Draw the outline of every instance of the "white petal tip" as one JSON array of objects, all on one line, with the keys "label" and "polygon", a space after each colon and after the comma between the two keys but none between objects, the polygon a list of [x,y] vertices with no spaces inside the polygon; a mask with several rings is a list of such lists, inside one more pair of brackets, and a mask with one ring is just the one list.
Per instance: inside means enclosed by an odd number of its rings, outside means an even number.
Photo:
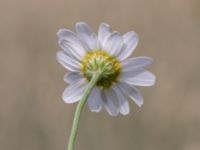
[{"label": "white petal tip", "polygon": [[89,110],[92,112],[96,113],[100,112],[100,110]]},{"label": "white petal tip", "polygon": [[69,99],[66,99],[66,98],[63,94],[62,98],[64,102],[64,103],[69,104],[71,103],[67,100]]},{"label": "white petal tip", "polygon": [[67,30],[68,29],[62,28],[60,29],[59,29],[57,33],[56,33],[59,38],[62,37],[63,37],[63,36]]},{"label": "white petal tip", "polygon": [[124,116],[126,116],[130,113],[129,112],[123,113],[125,112],[121,113],[123,112],[119,112]]},{"label": "white petal tip", "polygon": [[119,115],[117,114],[108,114],[113,117],[117,117]]},{"label": "white petal tip", "polygon": [[77,102],[77,99],[76,101],[68,99],[67,97],[63,96],[62,97],[62,98],[64,102],[64,103],[68,104],[72,104]]},{"label": "white petal tip", "polygon": [[65,96],[63,91],[62,98],[64,102],[64,103],[69,104],[74,102],[69,101],[69,100],[66,96],[66,94]]},{"label": "white petal tip", "polygon": [[107,23],[103,22],[99,25],[101,26],[105,26],[109,27],[111,26]]},{"label": "white petal tip", "polygon": [[139,108],[140,106],[140,109],[143,105],[143,103],[138,103],[139,104],[137,104]]},{"label": "white petal tip", "polygon": [[143,98],[141,96],[140,100],[135,100],[135,102],[137,105],[137,106],[141,108],[143,106],[144,102]]},{"label": "white petal tip", "polygon": [[75,24],[75,26],[84,25],[86,24],[87,26],[87,23],[82,21],[78,22]]}]

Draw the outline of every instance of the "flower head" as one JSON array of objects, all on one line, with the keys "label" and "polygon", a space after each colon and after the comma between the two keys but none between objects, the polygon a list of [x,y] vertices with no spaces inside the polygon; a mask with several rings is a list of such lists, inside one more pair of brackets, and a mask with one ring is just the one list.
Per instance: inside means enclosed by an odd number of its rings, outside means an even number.
[{"label": "flower head", "polygon": [[152,86],[155,82],[155,76],[150,72],[145,70],[145,68],[152,64],[153,60],[151,58],[143,56],[139,57],[128,58],[137,46],[138,42],[138,37],[136,33],[132,31],[122,35],[116,31],[113,32],[108,24],[102,23],[99,28],[98,35],[93,32],[89,25],[83,22],[76,23],[76,33],[73,32],[67,29],[61,29],[57,32],[59,45],[62,51],[57,52],[57,59],[69,72],[64,77],[64,81],[70,85],[65,90],[63,94],[63,100],[67,103],[71,103],[78,102],[81,98],[85,89],[87,88],[89,82],[92,78],[93,74],[98,71],[101,72],[101,76],[97,82],[88,100],[88,105],[91,111],[95,112],[99,112],[102,108],[104,106],[108,113],[113,116],[116,116],[120,113],[126,116],[129,112],[129,105],[127,99],[128,97],[134,101],[140,108],[144,102],[141,94],[136,88],[136,86]]}]

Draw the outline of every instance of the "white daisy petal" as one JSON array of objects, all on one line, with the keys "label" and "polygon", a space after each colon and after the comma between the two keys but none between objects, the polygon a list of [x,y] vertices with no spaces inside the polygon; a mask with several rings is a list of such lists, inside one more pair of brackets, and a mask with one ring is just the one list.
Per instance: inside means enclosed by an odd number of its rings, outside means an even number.
[{"label": "white daisy petal", "polygon": [[112,89],[107,89],[103,91],[102,92],[102,96],[104,104],[104,105],[108,113],[112,116],[117,116],[119,112],[119,105],[117,100],[117,96],[116,95]]},{"label": "white daisy petal", "polygon": [[77,43],[70,42],[64,39],[61,39],[57,42],[59,42],[59,45],[69,56],[73,57],[78,60],[81,61],[85,54],[85,50],[81,46],[76,44]]},{"label": "white daisy petal", "polygon": [[139,92],[135,87],[132,87],[125,83],[119,83],[119,87],[121,90],[122,91],[126,94],[140,107],[143,105],[143,98],[141,94]]},{"label": "white daisy petal", "polygon": [[138,68],[135,70],[130,70],[124,71],[122,68],[122,71],[120,75],[120,79],[119,77],[120,81],[123,81],[127,79],[132,78],[145,71],[144,70],[143,68]]},{"label": "white daisy petal", "polygon": [[78,101],[82,98],[84,92],[87,87],[87,85],[84,80],[82,80],[74,84],[68,86],[64,91],[62,97],[65,103],[74,103]]},{"label": "white daisy petal", "polygon": [[66,55],[69,57],[73,58],[74,59],[79,62],[81,61],[75,57],[69,50],[63,50],[63,51],[65,54]]},{"label": "white daisy petal", "polygon": [[101,23],[100,28],[99,26],[98,37],[100,48],[101,49],[102,49],[104,44],[109,36],[110,36],[111,32],[111,28],[110,25],[109,25],[105,23]]},{"label": "white daisy petal", "polygon": [[86,43],[83,43],[76,33],[73,32],[67,29],[60,29],[57,33],[57,35],[59,39],[59,40],[63,40],[63,39],[70,42],[75,43],[75,44],[81,46],[79,47],[83,47],[83,49],[87,49],[88,47],[84,44]]},{"label": "white daisy petal", "polygon": [[114,32],[111,34],[110,35],[107,40],[103,46],[103,50],[107,51],[111,56],[117,56],[119,53],[121,49],[123,44],[123,40],[119,32]]},{"label": "white daisy petal", "polygon": [[63,51],[59,51],[58,53],[57,51],[57,58],[58,62],[62,65],[67,69],[73,72],[79,72],[80,70],[80,63],[75,60],[72,58],[66,55],[65,54]]},{"label": "white daisy petal", "polygon": [[68,42],[67,41],[62,39],[63,40],[58,40],[58,43],[60,47],[66,54],[68,56],[80,61],[80,56],[73,50],[68,46]]},{"label": "white daisy petal", "polygon": [[145,71],[131,78],[124,78],[124,80],[127,84],[128,83],[132,85],[139,86],[151,86],[155,84],[155,82],[156,78],[154,74],[148,71]]},{"label": "white daisy petal", "polygon": [[57,33],[57,34],[59,38],[58,42],[60,47],[64,50],[66,51],[69,50],[69,47],[74,51],[76,52],[73,52],[79,55],[82,56],[85,54],[85,50],[89,49],[88,48],[85,44],[85,43],[81,41],[81,40],[77,35],[77,34],[67,29],[60,29]]},{"label": "white daisy petal", "polygon": [[74,72],[70,72],[66,73],[64,77],[64,81],[69,84],[73,84],[83,79],[82,75],[80,73]]},{"label": "white daisy petal", "polygon": [[125,48],[123,47],[125,49],[121,49],[121,53],[119,54],[118,59],[121,61],[125,59],[131,55],[131,54],[135,49],[137,45],[139,40],[138,36],[135,32],[131,31],[132,32],[129,32],[123,35],[124,42],[125,46]]},{"label": "white daisy petal", "polygon": [[83,22],[80,22],[76,24],[76,30],[77,32],[85,43],[87,44],[90,50],[97,50],[98,48],[98,43],[96,35],[95,35],[89,26],[89,25]]},{"label": "white daisy petal", "polygon": [[138,75],[139,74],[143,72],[144,72],[144,68],[152,64],[153,60],[149,57],[145,57],[144,56],[140,57],[137,57],[128,59],[123,61],[122,63],[122,67],[121,78],[122,80],[126,80],[131,78],[131,79]]},{"label": "white daisy petal", "polygon": [[76,32],[79,34],[84,34],[89,36],[93,34],[93,32],[89,25],[87,23],[83,22],[78,22],[78,24],[77,22],[75,26],[76,28]]},{"label": "white daisy petal", "polygon": [[122,67],[123,71],[136,70],[139,68],[145,68],[152,64],[153,63],[153,59],[149,57],[141,56],[140,57],[136,57],[130,58],[126,60],[125,59],[122,63]]},{"label": "white daisy petal", "polygon": [[113,89],[115,92],[117,96],[119,102],[120,112],[122,115],[126,115],[129,114],[130,109],[129,106],[128,102],[125,96],[122,92],[118,86],[114,86]]},{"label": "white daisy petal", "polygon": [[57,34],[58,38],[65,38],[72,35],[70,30],[63,28],[62,28],[58,30]]},{"label": "white daisy petal", "polygon": [[94,112],[99,112],[102,108],[102,104],[101,93],[99,88],[95,87],[92,92],[90,96],[89,97],[88,101],[88,105],[91,111]]}]

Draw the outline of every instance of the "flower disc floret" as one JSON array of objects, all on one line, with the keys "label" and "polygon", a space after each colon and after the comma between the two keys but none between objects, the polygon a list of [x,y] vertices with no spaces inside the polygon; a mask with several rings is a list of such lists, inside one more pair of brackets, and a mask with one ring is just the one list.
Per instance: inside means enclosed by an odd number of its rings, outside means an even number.
[{"label": "flower disc floret", "polygon": [[98,82],[97,81],[97,86],[101,87],[102,88],[107,88],[111,87],[113,83],[117,82],[118,78],[120,74],[121,66],[120,62],[114,57],[109,55],[109,54],[102,50],[95,50],[97,51],[87,52],[87,53],[85,57],[83,58],[82,63],[82,73],[85,78],[89,81],[90,81],[94,73],[98,71],[101,72],[101,76]]}]

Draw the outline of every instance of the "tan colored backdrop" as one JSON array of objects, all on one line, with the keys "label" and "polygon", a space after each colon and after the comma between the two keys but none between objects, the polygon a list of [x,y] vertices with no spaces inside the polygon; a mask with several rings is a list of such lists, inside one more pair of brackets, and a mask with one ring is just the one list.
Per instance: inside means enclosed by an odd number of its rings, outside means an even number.
[{"label": "tan colored backdrop", "polygon": [[64,27],[72,29],[77,21],[85,21],[91,25],[96,31],[100,23],[104,21],[112,25],[113,28],[121,32],[126,32],[130,30],[134,30],[140,35],[140,42],[133,56],[145,55],[153,57],[156,63],[150,69],[157,75],[157,81],[156,86],[149,88],[140,88],[144,96],[145,101],[144,105],[141,109],[137,108],[133,102],[131,102],[131,112],[129,116],[112,118],[104,111],[98,114],[92,113],[86,108],[81,119],[80,130],[76,147],[77,150],[200,150],[200,58],[200,0],[194,0],[78,0],[0,0],[0,103],[0,150],[66,150],[73,114],[76,105],[65,105],[61,99],[61,95],[66,85],[64,84],[63,79],[65,71],[56,61],[55,54],[58,50],[56,33],[59,28]]}]

